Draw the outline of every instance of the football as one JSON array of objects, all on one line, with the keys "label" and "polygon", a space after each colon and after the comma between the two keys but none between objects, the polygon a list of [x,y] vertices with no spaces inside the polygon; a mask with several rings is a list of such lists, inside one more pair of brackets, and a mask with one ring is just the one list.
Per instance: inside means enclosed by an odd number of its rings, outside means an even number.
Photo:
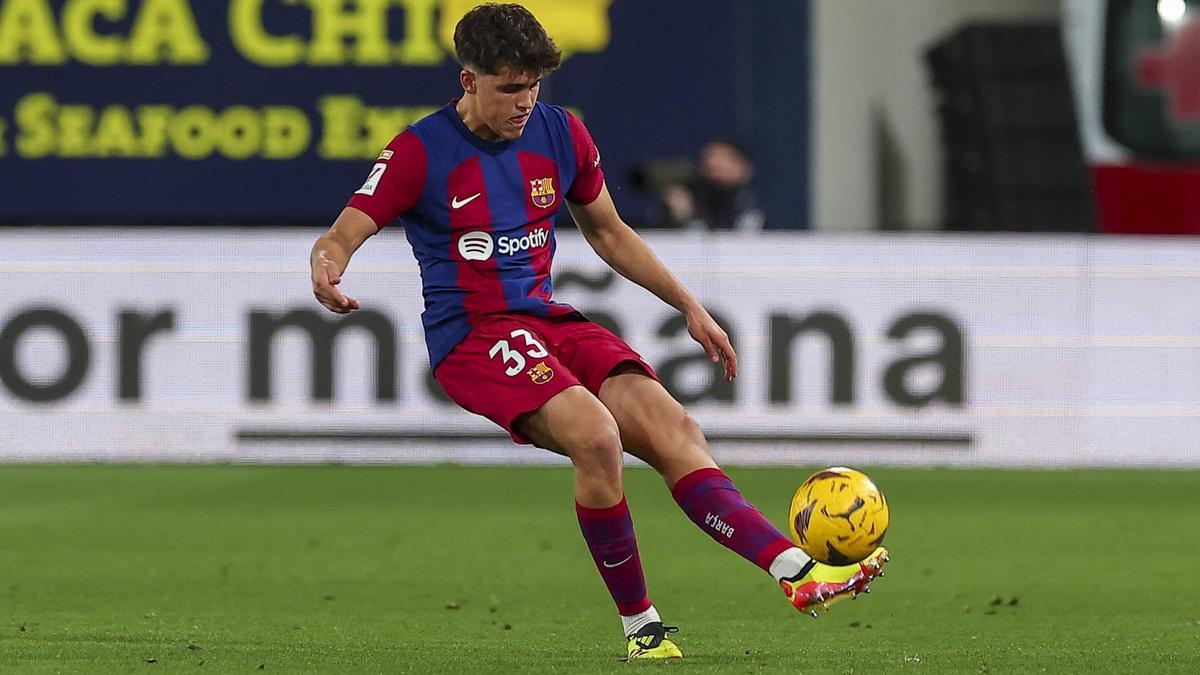
[{"label": "football", "polygon": [[884,495],[867,475],[857,470],[841,467],[832,467],[817,472],[808,478],[796,491],[792,499],[789,514],[789,527],[791,535],[800,548],[817,561],[833,565],[844,565],[861,561],[871,554],[882,542],[889,524],[889,508]]}]

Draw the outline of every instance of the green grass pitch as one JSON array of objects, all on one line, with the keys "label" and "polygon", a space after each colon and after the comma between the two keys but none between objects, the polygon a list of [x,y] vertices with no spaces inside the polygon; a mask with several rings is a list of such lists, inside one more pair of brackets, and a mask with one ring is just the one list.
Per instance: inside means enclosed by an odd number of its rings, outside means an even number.
[{"label": "green grass pitch", "polygon": [[[915,470],[867,469],[890,498],[893,561],[870,595],[838,605],[818,621],[793,611],[766,575],[711,541],[684,518],[652,471],[631,468],[626,481],[652,598],[678,634],[685,660],[666,664],[621,664],[624,645],[615,612],[581,540],[573,513],[569,470],[560,468],[143,466],[0,466],[0,672],[33,672],[625,672],[631,668],[667,668],[674,672],[1200,672],[1199,477],[1196,472]],[[810,469],[730,469],[749,499],[781,525],[791,493]]]}]

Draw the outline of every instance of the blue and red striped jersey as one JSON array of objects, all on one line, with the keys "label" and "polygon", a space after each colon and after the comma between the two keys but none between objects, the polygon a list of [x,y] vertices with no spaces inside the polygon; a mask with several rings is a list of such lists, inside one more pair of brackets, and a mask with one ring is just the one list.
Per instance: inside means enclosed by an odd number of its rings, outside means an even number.
[{"label": "blue and red striped jersey", "polygon": [[513,312],[544,316],[567,314],[575,311],[571,306],[552,300],[551,264],[555,248],[554,219],[565,198],[582,205],[595,201],[604,184],[599,154],[584,124],[562,107],[537,102],[520,137],[511,141],[489,142],[469,131],[452,102],[397,135],[378,158],[365,183],[347,204],[368,214],[380,229],[399,217],[420,268],[425,309],[421,316],[431,363],[434,368],[468,335],[475,321],[487,315]]}]

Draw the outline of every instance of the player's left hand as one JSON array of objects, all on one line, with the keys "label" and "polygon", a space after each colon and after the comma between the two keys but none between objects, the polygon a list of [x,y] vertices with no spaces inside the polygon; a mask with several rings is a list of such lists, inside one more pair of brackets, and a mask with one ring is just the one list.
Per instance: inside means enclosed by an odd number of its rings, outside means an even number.
[{"label": "player's left hand", "polygon": [[737,356],[726,333],[703,307],[698,306],[685,314],[689,333],[704,349],[710,360],[716,363],[722,359],[724,364],[724,373],[726,381],[732,381],[737,375]]}]

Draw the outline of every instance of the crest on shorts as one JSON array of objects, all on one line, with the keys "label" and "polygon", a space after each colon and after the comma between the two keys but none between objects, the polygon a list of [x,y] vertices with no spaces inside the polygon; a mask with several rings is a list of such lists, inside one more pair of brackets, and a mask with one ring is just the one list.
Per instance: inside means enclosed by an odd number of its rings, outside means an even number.
[{"label": "crest on shorts", "polygon": [[555,192],[552,178],[538,178],[530,181],[531,189],[531,198],[534,204],[541,208],[548,208],[555,202]]},{"label": "crest on shorts", "polygon": [[533,382],[537,384],[543,384],[553,379],[554,371],[542,361],[530,368],[527,372]]}]

